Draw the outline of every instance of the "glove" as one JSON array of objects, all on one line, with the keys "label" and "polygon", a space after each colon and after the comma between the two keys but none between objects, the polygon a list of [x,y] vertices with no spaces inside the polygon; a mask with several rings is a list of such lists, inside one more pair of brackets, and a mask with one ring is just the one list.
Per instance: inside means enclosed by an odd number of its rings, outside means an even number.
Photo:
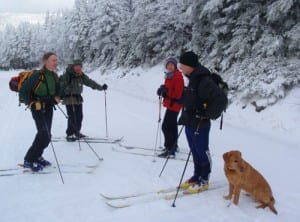
[{"label": "glove", "polygon": [[41,110],[42,106],[41,107],[41,102],[37,101],[33,101],[29,104],[28,108],[29,106],[29,109],[38,111]]},{"label": "glove", "polygon": [[102,86],[102,90],[107,90],[108,89],[108,85],[107,84],[103,84]]},{"label": "glove", "polygon": [[167,89],[165,85],[161,85],[157,90],[157,95],[160,96],[164,97],[164,99],[167,95]]}]

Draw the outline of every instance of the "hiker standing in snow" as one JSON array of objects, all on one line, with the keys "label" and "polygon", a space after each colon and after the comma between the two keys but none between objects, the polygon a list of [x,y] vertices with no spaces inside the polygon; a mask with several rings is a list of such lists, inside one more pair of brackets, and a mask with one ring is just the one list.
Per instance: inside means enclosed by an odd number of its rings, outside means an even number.
[{"label": "hiker standing in snow", "polygon": [[74,141],[77,139],[85,137],[85,135],[81,133],[81,129],[83,117],[82,107],[83,99],[81,95],[83,90],[83,84],[93,89],[102,90],[107,90],[108,86],[106,84],[100,85],[91,79],[85,74],[83,73],[82,68],[82,63],[80,60],[76,60],[68,66],[64,74],[60,78],[60,95],[63,100],[63,104],[66,105],[66,108],[68,116],[68,124],[66,132],[68,141]]},{"label": "hiker standing in snow", "polygon": [[59,102],[58,91],[59,84],[58,83],[58,78],[56,72],[55,72],[58,64],[58,60],[56,54],[52,52],[49,52],[43,55],[43,68],[33,73],[23,84],[19,92],[20,96],[24,101],[26,105],[30,108],[37,130],[35,138],[24,159],[24,167],[29,168],[33,171],[39,171],[46,167],[51,165],[51,163],[42,157],[43,152],[50,142],[51,138],[51,130],[53,114],[54,105]]},{"label": "hiker standing in snow", "polygon": [[171,158],[175,158],[175,152],[177,148],[178,131],[177,122],[178,113],[179,113],[182,107],[179,100],[181,99],[184,87],[184,83],[182,73],[178,70],[177,65],[177,60],[172,58],[167,59],[165,67],[166,67],[167,71],[165,74],[165,80],[164,84],[159,87],[157,91],[157,95],[163,98],[163,104],[166,108],[166,112],[163,121],[162,126],[162,130],[164,135],[165,141],[164,143],[165,149],[162,153],[157,156],[164,158],[168,157]]},{"label": "hiker standing in snow", "polygon": [[188,143],[193,157],[194,167],[194,175],[185,182],[181,184],[181,188],[186,189],[188,193],[197,193],[208,189],[209,183],[209,177],[211,170],[211,159],[209,149],[209,135],[211,124],[210,119],[226,102],[227,105],[227,99],[221,90],[212,79],[210,71],[199,63],[197,55],[193,52],[186,52],[180,56],[180,68],[184,75],[189,79],[189,83],[184,92],[184,98],[182,115],[179,120],[179,125],[185,125],[185,131]]}]

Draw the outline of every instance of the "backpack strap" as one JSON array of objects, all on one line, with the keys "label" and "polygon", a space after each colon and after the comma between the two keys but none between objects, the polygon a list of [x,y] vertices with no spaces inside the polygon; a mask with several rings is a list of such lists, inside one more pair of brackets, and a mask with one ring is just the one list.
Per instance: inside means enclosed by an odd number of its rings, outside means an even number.
[{"label": "backpack strap", "polygon": [[42,70],[36,70],[38,75],[39,75],[37,82],[35,83],[30,92],[30,94],[29,92],[31,98],[34,98],[34,94],[36,91],[40,86],[44,78],[44,74],[40,71]]},{"label": "backpack strap", "polygon": [[44,75],[41,71],[41,70],[38,71],[39,77],[37,82],[32,89],[32,92],[34,92],[38,89],[42,82],[44,78]]},{"label": "backpack strap", "polygon": [[47,92],[47,96],[49,96],[50,95],[49,90],[49,86],[47,81],[47,77],[46,79],[43,73],[42,75],[44,76],[46,88]]}]

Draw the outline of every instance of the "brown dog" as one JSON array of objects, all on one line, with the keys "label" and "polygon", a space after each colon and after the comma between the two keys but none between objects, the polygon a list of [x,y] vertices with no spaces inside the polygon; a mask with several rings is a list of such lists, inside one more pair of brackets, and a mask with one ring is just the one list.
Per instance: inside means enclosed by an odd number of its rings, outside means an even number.
[{"label": "brown dog", "polygon": [[248,163],[242,159],[241,152],[239,151],[231,151],[223,154],[225,174],[229,182],[229,194],[226,196],[224,196],[225,199],[230,200],[234,194],[234,198],[233,201],[237,206],[241,190],[242,189],[244,190],[254,197],[254,199],[261,204],[256,208],[262,208],[269,207],[273,213],[278,214],[274,207],[275,199],[273,198],[272,191],[268,183],[260,173],[256,170]]}]

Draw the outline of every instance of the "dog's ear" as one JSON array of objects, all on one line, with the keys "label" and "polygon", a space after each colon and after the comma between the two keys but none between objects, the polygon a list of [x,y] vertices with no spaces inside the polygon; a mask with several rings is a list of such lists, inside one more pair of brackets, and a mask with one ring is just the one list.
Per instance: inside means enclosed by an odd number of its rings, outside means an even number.
[{"label": "dog's ear", "polygon": [[227,152],[223,154],[223,158],[225,162],[227,162],[229,158],[229,154],[230,156],[229,152]]},{"label": "dog's ear", "polygon": [[244,161],[241,161],[239,165],[240,171],[240,172],[244,172],[245,168],[245,164]]},{"label": "dog's ear", "polygon": [[242,158],[242,153],[240,151],[236,150],[235,153],[236,153],[239,160],[238,163],[238,167],[240,170],[240,172],[244,172],[246,166],[244,160]]},{"label": "dog's ear", "polygon": [[242,158],[239,163],[239,166],[240,172],[244,172],[245,168],[246,168],[246,164]]}]

